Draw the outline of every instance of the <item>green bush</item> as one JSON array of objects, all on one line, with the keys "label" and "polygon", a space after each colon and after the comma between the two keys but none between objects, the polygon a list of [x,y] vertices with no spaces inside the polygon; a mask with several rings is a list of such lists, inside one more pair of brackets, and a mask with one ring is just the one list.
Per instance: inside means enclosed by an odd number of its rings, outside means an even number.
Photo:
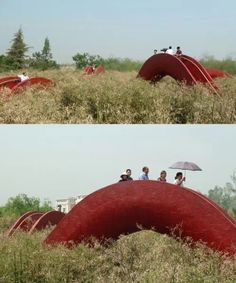
[{"label": "green bush", "polygon": [[82,54],[78,53],[74,56],[73,57],[73,61],[75,61],[76,67],[78,69],[82,69],[86,67],[87,66],[97,66],[101,64],[103,64],[103,59],[98,55],[91,55],[88,53],[84,53]]},{"label": "green bush", "polygon": [[0,72],[5,72],[10,71],[12,67],[11,66],[10,61],[8,57],[4,55],[0,55]]},{"label": "green bush", "polygon": [[230,57],[222,60],[215,59],[213,56],[207,56],[202,59],[201,58],[201,62],[205,67],[209,68],[213,68],[228,72],[229,73],[235,75],[236,75],[236,60]]},{"label": "green bush", "polygon": [[25,194],[21,194],[14,197],[9,198],[5,206],[1,207],[0,211],[2,216],[18,217],[29,211],[40,211],[45,212],[49,211],[53,209],[50,201],[46,200],[41,204],[40,199],[33,197],[29,197]]},{"label": "green bush", "polygon": [[105,69],[107,70],[111,70],[124,72],[129,71],[138,71],[141,67],[143,63],[139,61],[135,61],[127,58],[123,59],[119,58],[109,58],[105,59],[98,55],[91,55],[87,53],[82,54],[78,53],[74,56],[73,57],[74,62],[75,60],[76,68],[78,69],[82,69],[87,66],[93,66],[104,65]]},{"label": "green bush", "polygon": [[106,70],[114,70],[123,72],[134,71],[138,71],[141,67],[143,63],[144,62],[136,61],[132,60],[128,58],[123,59],[117,58],[107,58],[109,59],[104,59],[103,63],[105,67]]}]

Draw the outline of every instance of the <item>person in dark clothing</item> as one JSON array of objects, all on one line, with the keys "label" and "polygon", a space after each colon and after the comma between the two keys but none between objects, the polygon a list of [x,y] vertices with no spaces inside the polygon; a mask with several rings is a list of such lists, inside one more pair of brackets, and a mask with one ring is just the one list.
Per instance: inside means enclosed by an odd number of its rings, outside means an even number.
[{"label": "person in dark clothing", "polygon": [[121,182],[128,181],[128,174],[125,172],[123,172],[120,177],[121,179],[118,181]]},{"label": "person in dark clothing", "polygon": [[134,179],[131,177],[132,172],[131,169],[127,169],[126,172],[128,176],[128,180],[131,181]]},{"label": "person in dark clothing", "polygon": [[160,50],[161,52],[166,53],[166,52],[168,49],[169,48],[164,48]]},{"label": "person in dark clothing", "polygon": [[176,55],[181,56],[182,54],[181,48],[178,46],[176,51]]}]

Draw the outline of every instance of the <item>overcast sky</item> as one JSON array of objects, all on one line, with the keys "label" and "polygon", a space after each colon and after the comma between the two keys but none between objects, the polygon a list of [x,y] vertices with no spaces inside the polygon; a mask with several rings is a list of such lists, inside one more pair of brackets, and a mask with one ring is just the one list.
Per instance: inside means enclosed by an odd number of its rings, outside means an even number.
[{"label": "overcast sky", "polygon": [[236,131],[236,126],[143,126],[88,126],[27,126],[0,126],[0,180],[1,184],[0,205],[4,204],[9,197],[22,193],[44,199],[49,199],[54,203],[56,199],[81,195],[90,193],[107,185],[117,182],[121,173],[128,168],[133,169],[133,177],[137,179],[143,166],[150,166],[150,179],[157,179],[161,170],[165,169],[168,173],[168,181],[173,183],[176,171],[167,168],[177,161],[192,161],[199,165],[203,170],[202,172],[187,172],[187,186],[203,193],[207,193],[209,189],[213,189],[217,185],[223,186],[230,181],[230,177],[236,170],[236,153],[235,149]]},{"label": "overcast sky", "polygon": [[170,45],[174,47],[180,45],[185,53],[198,58],[205,54],[209,54],[221,58],[228,56],[236,57],[236,19],[235,15],[236,5],[236,0],[175,0],[167,1],[145,0],[121,0],[117,1],[103,0],[89,0],[85,1],[71,0],[42,0],[38,1],[26,0],[0,0],[0,54],[4,52],[9,48],[13,35],[21,26],[25,36],[25,42],[30,46],[34,47],[31,52],[41,50],[45,37],[49,36],[55,59],[62,63],[72,63],[72,56],[79,52],[88,52],[92,54],[99,54],[105,57],[113,56],[118,57],[126,57],[143,60],[149,57],[155,47],[159,50]]}]

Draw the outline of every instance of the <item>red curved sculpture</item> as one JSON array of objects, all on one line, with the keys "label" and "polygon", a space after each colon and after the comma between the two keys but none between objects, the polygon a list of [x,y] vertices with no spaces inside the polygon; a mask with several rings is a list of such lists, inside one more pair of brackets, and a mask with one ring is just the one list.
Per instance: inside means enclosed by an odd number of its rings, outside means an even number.
[{"label": "red curved sculpture", "polygon": [[207,72],[208,72],[212,79],[221,78],[232,78],[232,76],[226,72],[216,69],[208,68],[206,68]]},{"label": "red curved sculpture", "polygon": [[23,219],[19,224],[13,231],[11,235],[14,235],[17,231],[21,230],[27,232],[29,231],[34,224],[43,214],[44,213],[40,213],[38,212],[32,213],[30,212],[28,216]]},{"label": "red curved sculpture", "polygon": [[183,81],[187,83],[188,85],[192,85],[196,83],[197,82],[193,75],[191,73],[181,60],[178,59],[178,57],[174,56],[165,53],[162,53],[154,55],[147,60],[142,67],[139,72],[138,77],[142,78],[142,79],[155,82],[156,81],[167,75],[168,75],[179,81]]},{"label": "red curved sculpture", "polygon": [[105,73],[105,67],[103,65],[99,65],[96,69],[94,73],[96,74],[94,75],[99,75]]},{"label": "red curved sculpture", "polygon": [[[89,241],[92,236],[101,241],[111,238],[116,239],[122,234],[127,234],[135,232],[139,230],[138,225],[140,225],[145,229],[155,229],[157,232],[172,235],[173,232],[184,239],[189,237],[196,241],[203,241],[211,248],[225,253],[236,254],[236,222],[232,219],[217,205],[202,195],[189,189],[182,189],[175,185],[153,181],[134,181],[115,184],[102,189],[88,196],[71,210],[48,236],[45,240],[45,244],[64,244],[70,246],[71,242],[78,244],[84,241]],[[181,233],[175,229],[178,225],[181,229]]]},{"label": "red curved sculpture", "polygon": [[200,64],[200,62],[195,59],[194,58],[187,55],[184,55],[184,54],[180,57],[186,59],[190,61],[194,64],[198,66],[198,67],[210,82],[214,82],[213,81],[211,77],[207,71],[204,67],[204,66]]},{"label": "red curved sculpture", "polygon": [[190,71],[195,78],[197,82],[206,83],[210,87],[212,91],[217,93],[218,87],[215,85],[213,80],[204,67],[194,59],[188,56],[185,55],[177,57],[185,64],[185,65]]},{"label": "red curved sculpture", "polygon": [[84,75],[90,75],[94,73],[93,67],[91,66],[86,66],[84,69]]},{"label": "red curved sculpture", "polygon": [[29,234],[32,234],[33,232],[41,230],[46,228],[50,225],[56,225],[62,220],[65,215],[64,213],[57,211],[51,211],[42,215],[34,224],[31,228],[29,232]]},{"label": "red curved sculpture", "polygon": [[31,78],[27,80],[23,81],[21,81],[19,77],[16,76],[12,77],[5,77],[0,79],[0,88],[3,87],[11,88],[12,92],[18,92],[18,91],[30,86],[35,85],[43,87],[47,87],[54,86],[54,82],[53,81],[46,78],[41,77]]},{"label": "red curved sculpture", "polygon": [[93,75],[91,74],[99,75],[105,73],[105,67],[103,65],[99,65],[94,71],[94,68],[92,66],[88,66],[84,68],[83,72],[85,72],[82,74],[87,75]]},{"label": "red curved sculpture", "polygon": [[7,76],[9,77],[4,77],[0,78],[0,84],[6,81],[10,80],[14,79],[12,80],[17,79],[19,79],[20,80],[18,76]]},{"label": "red curved sculpture", "polygon": [[1,83],[0,84],[0,88],[3,88],[4,87],[12,89],[14,87],[18,84],[20,83],[20,79],[18,78],[16,79],[10,79],[5,81]]},{"label": "red curved sculpture", "polygon": [[17,220],[12,226],[7,233],[8,236],[11,236],[18,227],[25,219],[31,215],[37,213],[34,211],[29,211],[31,212],[27,212],[24,214],[19,218]]},{"label": "red curved sculpture", "polygon": [[156,82],[166,75],[168,75],[179,81],[186,83],[187,85],[191,85],[195,84],[199,82],[207,84],[214,93],[217,94],[218,87],[217,87],[209,73],[207,71],[198,61],[191,57],[186,55],[179,56],[175,56],[164,53],[160,53],[153,56],[148,59],[144,64],[140,70],[138,76],[144,79],[149,81]]},{"label": "red curved sculpture", "polygon": [[35,85],[43,87],[49,87],[54,86],[54,82],[52,80],[45,78],[41,77],[37,77],[35,78],[31,78],[27,80],[21,82],[16,85],[12,88],[12,91],[15,92],[23,89],[27,87],[29,87]]}]

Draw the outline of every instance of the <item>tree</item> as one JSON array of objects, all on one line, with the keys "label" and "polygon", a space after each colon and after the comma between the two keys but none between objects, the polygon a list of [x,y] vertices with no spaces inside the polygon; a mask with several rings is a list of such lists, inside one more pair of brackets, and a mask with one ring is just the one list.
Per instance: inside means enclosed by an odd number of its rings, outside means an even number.
[{"label": "tree", "polygon": [[75,61],[76,67],[78,69],[82,69],[89,65],[90,66],[96,65],[97,66],[101,64],[103,64],[104,59],[101,56],[97,55],[91,55],[88,53],[84,53],[82,54],[78,53],[74,56],[73,57],[73,61]]},{"label": "tree", "polygon": [[49,39],[47,38],[46,37],[44,44],[44,46],[42,52],[42,57],[45,61],[50,62],[52,59],[52,55],[50,45]]},{"label": "tree", "polygon": [[23,32],[21,28],[20,28],[16,34],[14,36],[12,45],[8,51],[7,54],[8,59],[10,64],[13,69],[20,69],[25,67],[26,61],[26,54],[29,48],[24,42]]},{"label": "tree", "polygon": [[8,71],[12,68],[11,67],[8,57],[4,55],[0,55],[0,72]]},{"label": "tree", "polygon": [[234,173],[231,178],[232,179],[232,183],[229,182],[223,187],[216,186],[214,189],[209,191],[208,196],[209,198],[213,200],[217,203],[223,208],[228,211],[235,211],[236,207],[236,174]]},{"label": "tree", "polygon": [[26,212],[29,211],[40,211],[44,212],[52,210],[52,206],[50,202],[45,200],[42,206],[40,204],[40,199],[33,197],[29,197],[25,194],[20,194],[15,197],[11,197],[8,201],[5,206],[1,208],[1,213],[2,215],[13,216],[20,216]]},{"label": "tree", "polygon": [[41,52],[37,52],[33,53],[32,57],[30,61],[30,67],[34,67],[33,68],[42,70],[53,69],[58,68],[57,62],[53,60],[53,57],[51,51],[50,43],[48,38],[46,38],[44,42],[44,44],[43,48]]}]

